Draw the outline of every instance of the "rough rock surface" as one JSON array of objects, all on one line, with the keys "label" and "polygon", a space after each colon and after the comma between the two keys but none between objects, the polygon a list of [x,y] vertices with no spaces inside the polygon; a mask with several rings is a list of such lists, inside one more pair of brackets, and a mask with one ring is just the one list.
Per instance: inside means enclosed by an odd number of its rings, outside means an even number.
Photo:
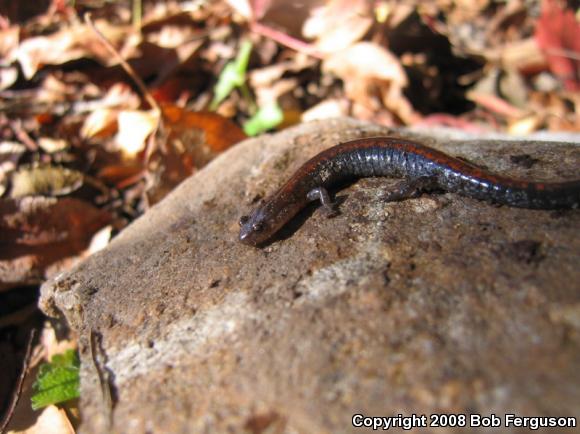
[{"label": "rough rock surface", "polygon": [[[322,149],[351,138],[390,133],[387,129],[342,119],[308,124],[271,136],[246,141],[220,156],[118,236],[108,248],[43,287],[41,305],[48,314],[63,313],[81,336],[83,432],[316,433],[359,432],[350,425],[353,413],[377,416],[444,413],[515,414],[531,416],[580,416],[580,211],[538,211],[499,207],[452,194],[430,195],[398,203],[383,203],[378,196],[394,182],[388,179],[363,179],[338,193],[341,214],[330,220],[314,205],[297,218],[277,241],[260,250],[237,242],[238,220],[256,199],[273,191],[304,161]],[[577,178],[580,161],[580,147],[569,144],[473,142],[464,143],[428,140],[429,144],[499,172],[525,178],[552,180]]]}]

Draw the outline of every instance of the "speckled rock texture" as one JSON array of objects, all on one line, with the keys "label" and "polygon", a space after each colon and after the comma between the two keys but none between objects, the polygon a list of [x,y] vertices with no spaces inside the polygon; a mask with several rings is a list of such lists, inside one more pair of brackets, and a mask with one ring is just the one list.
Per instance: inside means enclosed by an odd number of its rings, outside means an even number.
[{"label": "speckled rock texture", "polygon": [[[274,135],[245,141],[214,160],[123,232],[107,248],[42,288],[41,307],[51,315],[63,314],[81,337],[83,433],[361,433],[350,424],[353,413],[376,416],[446,413],[515,414],[529,416],[580,416],[580,211],[536,211],[496,206],[452,194],[433,194],[397,203],[382,202],[379,195],[396,181],[388,179],[363,179],[338,192],[340,215],[329,220],[315,204],[297,217],[274,242],[260,250],[237,242],[238,220],[256,201],[278,188],[306,159],[339,142],[358,137],[391,134],[395,131],[346,119],[306,124]],[[561,143],[474,141],[463,142],[432,138],[421,135],[426,143],[500,173],[537,180],[570,180],[579,176],[580,146]]]}]

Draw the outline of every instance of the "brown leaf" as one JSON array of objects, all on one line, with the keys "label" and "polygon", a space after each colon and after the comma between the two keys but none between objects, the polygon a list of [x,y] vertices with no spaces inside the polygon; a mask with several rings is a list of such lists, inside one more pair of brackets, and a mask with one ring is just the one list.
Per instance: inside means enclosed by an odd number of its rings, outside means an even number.
[{"label": "brown leaf", "polygon": [[192,112],[173,105],[163,105],[164,126],[166,133],[166,142],[159,148],[164,150],[155,154],[149,162],[147,177],[147,196],[149,204],[156,203],[184,179],[203,166],[220,153],[232,145],[246,138],[242,130],[232,121],[215,113],[205,112]]},{"label": "brown leaf", "polygon": [[143,170],[142,166],[136,163],[132,164],[125,162],[125,164],[113,164],[106,166],[98,172],[97,178],[109,184],[115,184],[117,188],[122,188],[123,185],[127,185],[127,180],[137,178],[138,176]]},{"label": "brown leaf", "polygon": [[[195,137],[201,135],[204,140],[198,142],[208,147],[207,151],[202,151],[201,154],[212,153],[216,154],[223,151],[232,145],[246,138],[244,132],[232,121],[220,115],[210,112],[192,112],[173,105],[163,105],[163,114],[166,121],[166,126],[172,130],[171,139],[184,138],[191,134]],[[193,152],[196,154],[200,154],[200,152]]]},{"label": "brown leaf", "polygon": [[62,265],[68,263],[64,260],[79,254],[87,246],[92,234],[102,227],[110,223],[111,217],[108,212],[96,208],[87,202],[74,198],[27,197],[19,199],[5,199],[0,201],[0,290],[20,285],[38,283],[47,277],[47,273],[58,264]]},{"label": "brown leaf", "polygon": [[[21,42],[20,46],[14,49],[9,57],[13,60],[17,60],[21,66],[25,77],[30,80],[39,69],[46,65],[59,65],[72,60],[83,58],[94,58],[105,64],[109,64],[111,60],[110,54],[95,34],[87,25],[78,23],[68,28],[64,28],[48,36],[39,36],[30,38]],[[112,26],[103,20],[99,20],[97,26],[113,45],[117,45],[126,38],[130,27]]]}]

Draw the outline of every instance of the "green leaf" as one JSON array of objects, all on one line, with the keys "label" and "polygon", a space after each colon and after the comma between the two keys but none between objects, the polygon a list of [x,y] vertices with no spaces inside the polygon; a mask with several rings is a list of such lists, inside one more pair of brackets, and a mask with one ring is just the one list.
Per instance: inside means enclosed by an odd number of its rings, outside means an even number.
[{"label": "green leaf", "polygon": [[244,132],[249,136],[254,136],[260,133],[273,128],[281,123],[284,117],[282,110],[276,102],[270,104],[259,108],[256,114],[243,125]]},{"label": "green leaf", "polygon": [[252,43],[246,39],[242,44],[235,60],[227,63],[222,71],[214,88],[214,97],[210,107],[213,110],[229,95],[234,88],[240,87],[244,84],[246,77],[246,72],[252,48]]},{"label": "green leaf", "polygon": [[45,406],[73,399],[79,396],[79,371],[80,365],[77,353],[71,349],[62,354],[54,356],[50,363],[43,364],[39,369],[36,381],[33,385],[34,393],[31,399],[32,403],[32,408],[36,410]]}]

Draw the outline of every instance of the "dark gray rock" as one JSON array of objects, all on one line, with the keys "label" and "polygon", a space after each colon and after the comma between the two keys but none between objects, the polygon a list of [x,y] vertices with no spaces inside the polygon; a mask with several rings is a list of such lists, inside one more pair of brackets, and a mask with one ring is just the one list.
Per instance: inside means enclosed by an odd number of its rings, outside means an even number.
[{"label": "dark gray rock", "polygon": [[[451,194],[431,195],[398,203],[383,203],[378,197],[394,180],[366,178],[339,192],[341,215],[329,220],[314,206],[296,219],[277,241],[261,250],[237,242],[238,220],[256,198],[274,191],[306,158],[345,139],[390,133],[387,129],[343,119],[308,124],[271,136],[246,141],[220,156],[119,235],[109,247],[42,288],[42,308],[52,316],[62,312],[81,337],[83,432],[173,432],[328,433],[355,432],[350,422],[354,413],[376,416],[445,413],[507,414],[580,417],[580,211],[537,211],[499,207]],[[449,142],[427,139],[429,144],[499,172],[525,178],[549,180],[577,178],[580,161],[580,147],[568,144],[485,142]]]}]

